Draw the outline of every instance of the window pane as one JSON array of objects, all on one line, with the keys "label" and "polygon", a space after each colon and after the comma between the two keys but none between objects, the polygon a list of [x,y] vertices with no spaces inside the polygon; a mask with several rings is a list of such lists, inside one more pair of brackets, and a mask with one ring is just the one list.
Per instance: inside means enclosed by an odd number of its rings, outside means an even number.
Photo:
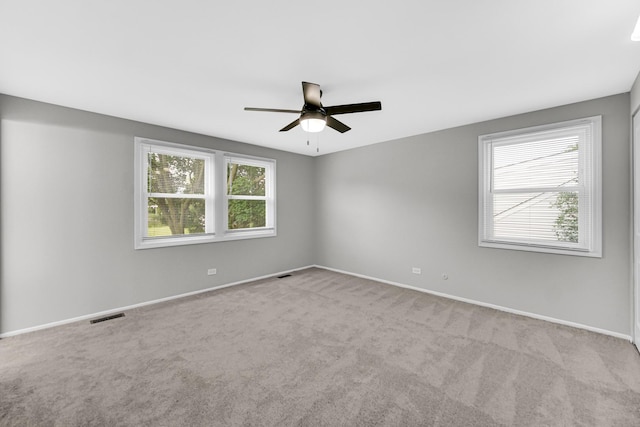
[{"label": "window pane", "polygon": [[496,145],[493,149],[493,182],[495,190],[550,187],[556,187],[573,186],[578,184],[578,136],[560,138],[505,145]]},{"label": "window pane", "polygon": [[266,227],[266,201],[262,200],[235,200],[228,200],[228,229],[235,229]]},{"label": "window pane", "polygon": [[252,166],[235,163],[228,163],[227,170],[227,195],[240,195],[265,196],[265,167]]},{"label": "window pane", "polygon": [[148,198],[148,222],[147,237],[179,235],[205,233],[205,199],[181,198]]},{"label": "window pane", "polygon": [[205,160],[201,159],[183,156],[176,156],[161,154],[150,152],[148,155],[148,172],[147,176],[148,192],[153,193],[192,194],[204,194]]},{"label": "window pane", "polygon": [[494,239],[529,239],[578,243],[578,192],[544,193],[498,194],[494,195],[493,206]]}]

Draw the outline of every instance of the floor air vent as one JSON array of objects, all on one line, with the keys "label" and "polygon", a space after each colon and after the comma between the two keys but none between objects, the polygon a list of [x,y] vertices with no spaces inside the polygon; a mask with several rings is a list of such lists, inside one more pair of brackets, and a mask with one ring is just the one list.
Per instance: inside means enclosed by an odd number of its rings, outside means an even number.
[{"label": "floor air vent", "polygon": [[116,314],[100,318],[91,320],[90,321],[91,324],[102,322],[117,318],[123,317],[125,316],[124,313],[119,313],[117,314]]},{"label": "floor air vent", "polygon": [[278,279],[286,278],[287,277],[291,277],[291,274],[284,274],[286,275],[278,276]]}]

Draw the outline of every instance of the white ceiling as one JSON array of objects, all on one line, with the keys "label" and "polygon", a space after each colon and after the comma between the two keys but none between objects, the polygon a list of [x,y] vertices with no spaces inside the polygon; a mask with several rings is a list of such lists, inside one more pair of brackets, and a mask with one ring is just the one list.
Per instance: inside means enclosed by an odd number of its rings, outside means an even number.
[{"label": "white ceiling", "polygon": [[[629,40],[640,11],[639,0],[401,0],[397,2],[372,0],[325,0],[317,2],[285,0],[214,1],[210,0],[0,0],[0,92],[12,95],[313,156],[319,143],[321,154],[490,119],[629,91],[640,68],[640,43]],[[244,106],[295,109],[302,108],[302,80],[321,84],[325,106],[382,100],[383,111],[344,115],[337,118],[354,128],[343,135],[329,128],[318,134],[310,134],[311,147],[306,145],[307,135],[298,127],[288,132],[277,131],[297,117],[290,114],[243,111]]]}]

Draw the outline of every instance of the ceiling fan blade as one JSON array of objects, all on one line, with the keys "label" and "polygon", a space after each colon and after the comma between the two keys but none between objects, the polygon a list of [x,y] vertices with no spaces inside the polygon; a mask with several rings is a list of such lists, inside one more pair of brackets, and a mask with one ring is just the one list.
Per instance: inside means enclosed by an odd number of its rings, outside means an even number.
[{"label": "ceiling fan blade", "polygon": [[244,110],[247,111],[253,111],[272,112],[293,113],[300,114],[299,110],[279,109],[263,108],[245,107]]},{"label": "ceiling fan blade", "polygon": [[317,107],[321,107],[321,94],[320,87],[318,84],[306,82],[302,82],[304,100],[305,104],[312,105]]},{"label": "ceiling fan blade", "polygon": [[376,102],[372,102],[352,104],[334,106],[324,107],[325,110],[328,115],[332,115],[352,113],[372,111],[382,110],[381,102],[377,101]]},{"label": "ceiling fan blade", "polygon": [[280,130],[280,132],[288,131],[298,125],[300,121],[300,119],[298,118]]},{"label": "ceiling fan blade", "polygon": [[332,128],[341,133],[348,132],[351,128],[343,123],[337,120],[330,116],[326,116],[326,125]]}]

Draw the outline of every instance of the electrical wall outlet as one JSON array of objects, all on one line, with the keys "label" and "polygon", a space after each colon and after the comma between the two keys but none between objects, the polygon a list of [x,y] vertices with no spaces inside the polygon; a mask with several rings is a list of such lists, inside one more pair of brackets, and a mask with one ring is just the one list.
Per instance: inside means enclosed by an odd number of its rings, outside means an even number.
[{"label": "electrical wall outlet", "polygon": [[412,269],[412,273],[415,274],[416,274],[420,275],[421,273],[421,268],[413,267]]},{"label": "electrical wall outlet", "polygon": [[215,268],[210,268],[212,269],[208,269],[207,272],[208,275],[213,275],[217,274],[217,269]]}]

